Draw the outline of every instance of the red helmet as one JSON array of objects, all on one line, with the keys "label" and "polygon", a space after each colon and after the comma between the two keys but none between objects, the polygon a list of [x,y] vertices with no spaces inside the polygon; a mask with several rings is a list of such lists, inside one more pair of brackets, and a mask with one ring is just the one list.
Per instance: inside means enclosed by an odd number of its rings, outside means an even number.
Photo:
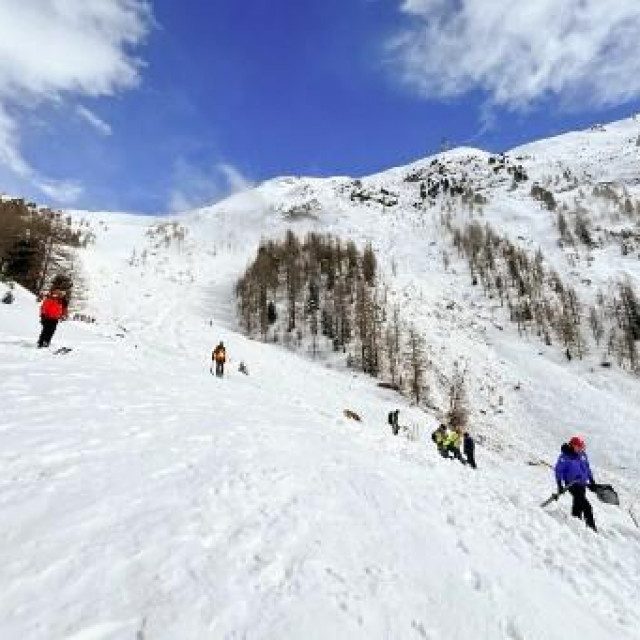
[{"label": "red helmet", "polygon": [[569,444],[569,445],[575,449],[580,450],[584,450],[585,448],[585,441],[583,437],[579,436],[575,436],[570,439]]}]

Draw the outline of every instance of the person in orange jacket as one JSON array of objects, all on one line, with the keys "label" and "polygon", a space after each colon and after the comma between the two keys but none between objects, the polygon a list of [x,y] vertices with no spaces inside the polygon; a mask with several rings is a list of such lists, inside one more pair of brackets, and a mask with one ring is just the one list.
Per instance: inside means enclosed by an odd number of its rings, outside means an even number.
[{"label": "person in orange jacket", "polygon": [[54,289],[45,298],[40,307],[40,320],[42,328],[37,344],[38,348],[49,347],[52,338],[56,330],[58,322],[66,316],[65,294],[60,290]]},{"label": "person in orange jacket", "polygon": [[213,352],[212,357],[215,362],[215,375],[218,377],[222,377],[224,372],[224,365],[226,361],[226,352],[224,344],[221,340],[216,347]]}]

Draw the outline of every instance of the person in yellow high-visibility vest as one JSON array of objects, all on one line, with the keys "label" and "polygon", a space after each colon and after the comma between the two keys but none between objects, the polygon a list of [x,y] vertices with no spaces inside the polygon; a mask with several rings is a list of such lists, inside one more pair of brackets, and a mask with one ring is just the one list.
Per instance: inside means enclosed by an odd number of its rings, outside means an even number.
[{"label": "person in yellow high-visibility vest", "polygon": [[440,424],[438,428],[432,433],[431,437],[432,441],[436,444],[438,451],[442,457],[448,458],[448,455],[445,446],[446,441],[448,436],[448,431],[446,425]]},{"label": "person in yellow high-visibility vest", "polygon": [[448,431],[447,435],[444,440],[444,448],[447,454],[451,453],[455,459],[459,460],[462,464],[466,465],[466,461],[462,456],[460,449],[462,442],[462,430],[455,428]]}]

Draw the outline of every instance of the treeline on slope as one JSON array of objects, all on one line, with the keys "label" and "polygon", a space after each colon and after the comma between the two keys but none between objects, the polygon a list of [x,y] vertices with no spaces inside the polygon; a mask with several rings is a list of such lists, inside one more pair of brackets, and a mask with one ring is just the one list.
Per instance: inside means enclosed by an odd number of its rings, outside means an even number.
[{"label": "treeline on slope", "polygon": [[21,199],[0,200],[0,275],[3,279],[15,281],[36,295],[40,295],[48,287],[54,285],[69,292],[79,278],[73,257],[73,249],[87,245],[94,238],[87,222],[83,222],[78,226],[74,226],[70,216],[65,216],[62,212],[36,206]]},{"label": "treeline on slope", "polygon": [[[176,221],[168,221],[154,224],[147,229],[145,236],[150,240],[150,248],[145,248],[139,253],[133,248],[131,255],[128,260],[128,265],[136,267],[146,265],[149,255],[155,256],[158,249],[165,249],[174,248],[179,252],[183,252],[188,234],[188,229]],[[189,280],[193,282],[193,279],[189,273]],[[187,275],[186,272],[178,272],[182,275]]]},{"label": "treeline on slope", "polygon": [[582,359],[588,351],[588,341],[586,337],[590,331],[597,348],[604,347],[604,364],[608,363],[607,358],[615,358],[620,366],[640,374],[640,366],[636,341],[640,339],[640,302],[629,279],[612,282],[608,292],[598,292],[595,303],[588,308],[580,300],[574,288],[566,284],[556,271],[547,267],[540,249],[534,255],[515,245],[507,238],[496,233],[488,224],[482,225],[474,221],[461,228],[452,225],[450,216],[443,215],[443,223],[451,233],[453,243],[460,257],[466,257],[473,285],[481,285],[486,296],[499,299],[501,306],[506,306],[511,321],[516,323],[520,334],[534,333],[549,346],[556,341],[563,346],[568,359],[575,357]]},{"label": "treeline on slope", "polygon": [[[560,236],[559,246],[577,249],[582,245],[589,249],[604,245],[611,241],[618,242],[623,256],[640,251],[640,233],[636,230],[640,219],[640,200],[633,198],[625,185],[613,182],[604,182],[594,185],[590,191],[580,186],[580,181],[569,169],[565,169],[562,174],[544,177],[541,184],[537,182],[532,185],[530,195],[556,216],[556,225]],[[572,204],[563,199],[559,201],[548,186],[553,186],[558,192],[575,191]],[[622,226],[618,229],[611,229],[604,226],[607,222],[618,225],[633,224],[633,226]]]},{"label": "treeline on slope", "polygon": [[416,329],[403,320],[398,306],[388,307],[386,289],[379,279],[376,257],[370,244],[360,251],[352,241],[345,243],[337,237],[328,234],[310,233],[302,240],[289,229],[283,241],[267,240],[262,242],[253,261],[236,284],[236,292],[240,322],[247,334],[268,341],[278,342],[297,349],[307,349],[315,356],[321,353],[345,354],[347,365],[373,376],[390,380],[390,386],[413,397],[418,404],[427,400],[426,370],[429,364],[425,352],[425,341]]},{"label": "treeline on slope", "polygon": [[[621,254],[625,256],[640,250],[640,233],[636,230],[640,217],[640,201],[632,198],[625,186],[612,183],[594,185],[591,194],[591,202],[587,201],[587,197],[583,189],[579,190],[572,207],[565,203],[560,208],[557,220],[557,225],[560,236],[560,245],[576,247],[578,242],[589,248],[593,248],[610,240],[617,241],[620,245]],[[604,228],[601,224],[594,226],[591,220],[595,209],[595,214],[606,215],[613,224],[633,223],[633,227],[623,227],[617,230]]]}]

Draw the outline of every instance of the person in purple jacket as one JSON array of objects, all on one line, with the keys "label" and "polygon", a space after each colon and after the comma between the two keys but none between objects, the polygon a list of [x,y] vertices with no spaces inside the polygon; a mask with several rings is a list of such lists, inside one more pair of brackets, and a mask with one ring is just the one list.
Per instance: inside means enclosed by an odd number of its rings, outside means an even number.
[{"label": "person in purple jacket", "polygon": [[595,484],[586,452],[584,438],[575,435],[569,442],[562,445],[561,453],[555,466],[555,474],[559,495],[567,489],[573,497],[572,516],[585,520],[585,525],[597,532],[591,505],[586,497],[586,489],[595,490]]}]

